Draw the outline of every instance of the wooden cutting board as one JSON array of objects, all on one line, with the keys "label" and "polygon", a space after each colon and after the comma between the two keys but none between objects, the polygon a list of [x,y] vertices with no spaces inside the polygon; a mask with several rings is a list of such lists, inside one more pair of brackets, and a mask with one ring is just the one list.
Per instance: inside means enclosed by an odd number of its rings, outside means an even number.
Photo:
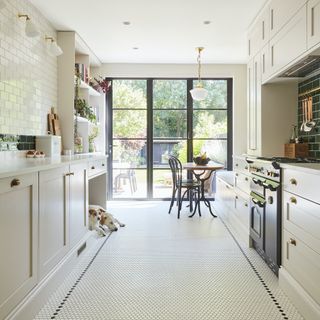
[{"label": "wooden cutting board", "polygon": [[54,114],[50,113],[52,114],[48,114],[48,131],[51,132],[49,133],[53,135],[54,134],[53,121],[55,118],[54,119]]},{"label": "wooden cutting board", "polygon": [[54,135],[61,136],[61,132],[59,119],[53,119],[52,121],[53,125],[53,129]]}]

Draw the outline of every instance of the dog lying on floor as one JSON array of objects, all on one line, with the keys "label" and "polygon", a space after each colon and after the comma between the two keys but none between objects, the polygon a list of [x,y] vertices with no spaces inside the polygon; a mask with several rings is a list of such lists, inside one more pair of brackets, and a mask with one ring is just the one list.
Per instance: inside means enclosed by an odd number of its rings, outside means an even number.
[{"label": "dog lying on floor", "polygon": [[115,217],[100,206],[93,205],[89,205],[89,229],[92,230],[96,230],[99,235],[102,236],[106,236],[106,233],[104,227],[106,227],[111,231],[116,231],[119,229],[116,225],[117,223],[120,227],[124,227],[125,225],[115,218]]}]

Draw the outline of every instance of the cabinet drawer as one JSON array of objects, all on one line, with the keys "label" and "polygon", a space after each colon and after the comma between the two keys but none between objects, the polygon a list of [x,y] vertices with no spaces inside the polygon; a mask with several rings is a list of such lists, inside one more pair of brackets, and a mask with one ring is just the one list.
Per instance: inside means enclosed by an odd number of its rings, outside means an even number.
[{"label": "cabinet drawer", "polygon": [[250,198],[244,198],[237,194],[235,194],[235,214],[237,217],[242,223],[249,233],[249,217],[250,211],[249,206]]},{"label": "cabinet drawer", "polygon": [[319,305],[320,301],[320,287],[318,283],[318,279],[320,278],[320,255],[310,248],[298,238],[288,231],[284,230],[283,237],[283,253],[282,264],[293,277],[311,296]]},{"label": "cabinet drawer", "polygon": [[12,176],[14,177],[4,178],[0,179],[0,193],[3,193],[11,191],[18,189],[22,189],[25,188],[30,185],[33,184],[34,180],[34,175],[32,174],[25,174],[27,175]]},{"label": "cabinet drawer", "polygon": [[319,232],[320,228],[320,205],[310,201],[304,199],[300,197],[284,191],[283,194],[283,218],[284,228],[291,232],[300,238],[304,242],[309,246],[320,254],[320,236]]},{"label": "cabinet drawer", "polygon": [[221,179],[219,178],[217,178],[217,196],[224,206],[226,206],[230,208],[234,208],[234,196],[233,187]]},{"label": "cabinet drawer", "polygon": [[233,164],[234,170],[237,172],[242,172],[248,174],[249,174],[249,170],[248,172],[249,166],[245,159],[243,158],[234,157]]},{"label": "cabinet drawer", "polygon": [[319,184],[319,180],[320,176],[307,173],[299,171],[289,169],[285,169],[283,177],[283,190],[293,193],[302,197],[320,204],[320,195],[318,186]]},{"label": "cabinet drawer", "polygon": [[98,160],[90,161],[89,164],[88,176],[90,177],[101,174],[102,173],[106,171],[106,159],[100,159],[102,160]]},{"label": "cabinet drawer", "polygon": [[235,177],[235,188],[238,188],[244,192],[248,194],[250,193],[250,178],[246,175],[242,173],[238,172],[236,172]]}]

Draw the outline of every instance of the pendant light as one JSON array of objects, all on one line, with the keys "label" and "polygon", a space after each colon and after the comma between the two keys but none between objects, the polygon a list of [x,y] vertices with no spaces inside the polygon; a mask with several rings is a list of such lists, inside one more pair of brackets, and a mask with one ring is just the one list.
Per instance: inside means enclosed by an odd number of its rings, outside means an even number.
[{"label": "pendant light", "polygon": [[33,22],[31,21],[30,17],[26,14],[18,14],[19,19],[20,18],[24,18],[26,19],[25,28],[25,35],[32,38],[34,37],[38,37],[40,34],[39,30],[37,28]]},{"label": "pendant light", "polygon": [[198,52],[197,60],[198,66],[198,82],[195,88],[191,90],[190,91],[192,98],[197,101],[201,101],[205,99],[207,97],[208,93],[208,91],[207,90],[203,88],[203,85],[201,81],[201,53],[204,49],[204,47],[197,47],[196,49]]}]

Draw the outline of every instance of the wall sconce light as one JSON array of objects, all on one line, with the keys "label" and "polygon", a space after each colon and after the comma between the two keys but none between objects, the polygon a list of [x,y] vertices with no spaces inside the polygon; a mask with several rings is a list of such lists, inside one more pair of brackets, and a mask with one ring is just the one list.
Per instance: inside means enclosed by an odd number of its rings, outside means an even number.
[{"label": "wall sconce light", "polygon": [[26,20],[25,29],[25,33],[27,37],[36,37],[40,35],[40,33],[36,26],[33,23],[28,15],[24,14],[18,14],[18,17],[21,18],[25,18]]},{"label": "wall sconce light", "polygon": [[48,41],[50,41],[48,49],[51,54],[56,57],[61,55],[62,53],[63,55],[63,50],[58,45],[56,41],[53,37],[45,36],[45,40]]}]

